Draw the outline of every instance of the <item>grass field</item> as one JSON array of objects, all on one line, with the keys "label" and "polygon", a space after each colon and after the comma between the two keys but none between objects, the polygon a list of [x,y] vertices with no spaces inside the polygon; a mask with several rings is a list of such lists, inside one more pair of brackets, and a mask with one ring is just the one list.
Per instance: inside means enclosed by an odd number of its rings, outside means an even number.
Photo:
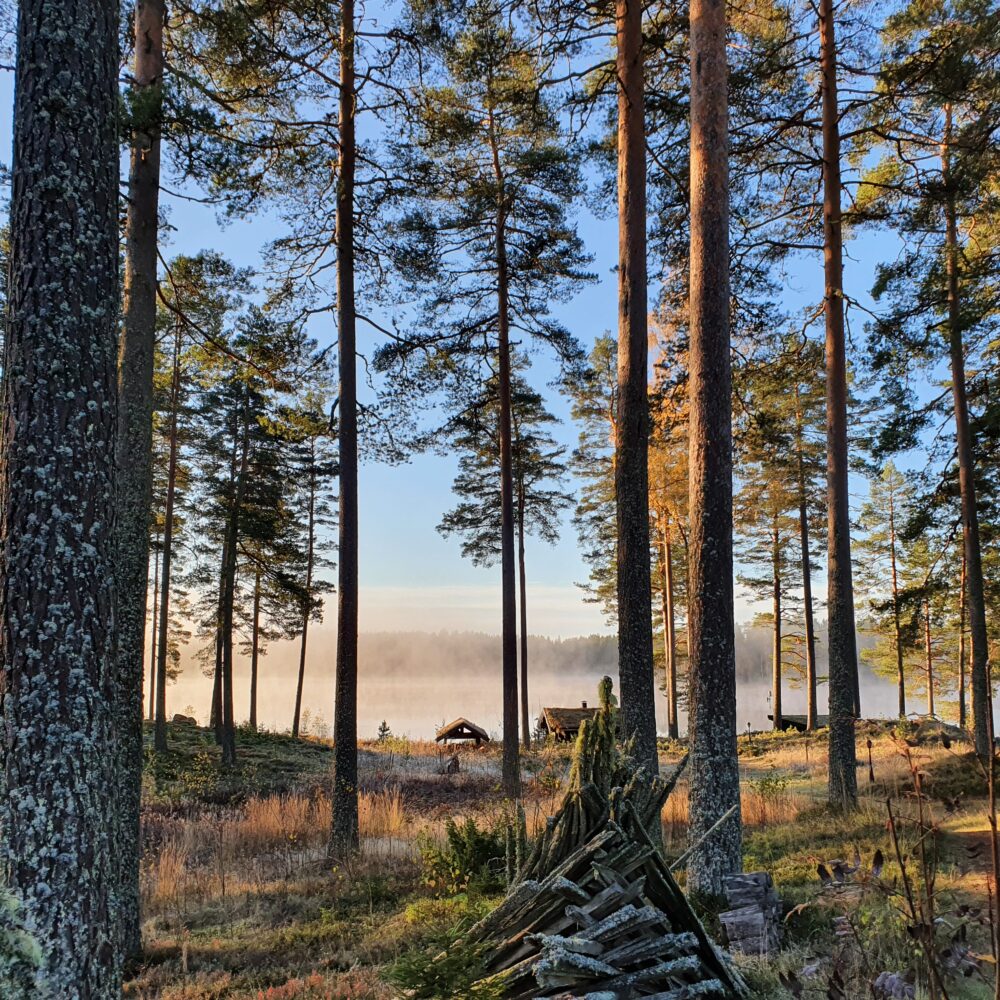
[{"label": "grass field", "polygon": [[[337,867],[326,862],[332,749],[322,741],[241,732],[239,767],[224,775],[211,732],[192,726],[171,726],[169,754],[147,756],[143,834],[144,961],[134,969],[125,995],[150,1000],[389,998],[402,995],[398,971],[438,951],[496,902],[499,887],[488,879],[443,877],[430,861],[445,847],[447,821],[471,819],[485,831],[502,822],[496,749],[462,750],[460,774],[443,775],[438,747],[396,739],[360,747],[361,854]],[[920,938],[907,911],[906,892],[932,911],[946,995],[953,1000],[993,997],[989,917],[990,838],[984,778],[965,743],[945,747],[936,731],[897,733],[875,725],[859,731],[861,808],[849,817],[829,812],[825,804],[826,735],[761,735],[740,738],[745,868],[770,871],[786,904],[785,948],[773,959],[738,959],[757,997],[878,997],[872,985],[881,974],[919,969]],[[569,751],[549,746],[525,756],[525,807],[530,833],[558,803]],[[682,781],[662,812],[667,855],[679,855],[686,845],[687,787]],[[823,887],[816,868],[842,858],[852,865],[856,854],[862,866],[845,884]],[[660,755],[663,768],[678,760],[684,748],[670,745]],[[715,907],[707,903],[702,911],[708,928],[718,931]],[[891,803],[901,848],[894,850],[887,802]],[[879,850],[886,863],[877,878],[871,868]],[[912,986],[917,997],[928,995],[920,979]]]}]

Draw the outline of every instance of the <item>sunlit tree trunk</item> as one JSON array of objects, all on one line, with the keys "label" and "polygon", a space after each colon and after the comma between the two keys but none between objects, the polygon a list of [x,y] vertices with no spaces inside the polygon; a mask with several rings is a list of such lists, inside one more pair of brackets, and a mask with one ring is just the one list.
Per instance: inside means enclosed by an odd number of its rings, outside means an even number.
[{"label": "sunlit tree trunk", "polygon": [[959,624],[958,673],[959,677],[958,696],[959,727],[964,730],[967,724],[966,661],[967,582],[966,575],[966,559],[963,547],[963,555],[960,582],[959,605]]},{"label": "sunlit tree trunk", "polygon": [[178,454],[178,418],[180,383],[180,352],[181,336],[179,323],[175,327],[169,422],[168,463],[164,519],[163,552],[160,583],[160,603],[159,612],[160,630],[157,636],[155,675],[156,697],[156,709],[154,725],[154,745],[157,752],[167,751],[166,699],[167,667],[174,518]]},{"label": "sunlit tree trunk", "polygon": [[947,316],[963,532],[963,540],[971,646],[971,682],[973,729],[976,750],[982,760],[991,754],[989,678],[989,655],[985,597],[972,442],[967,395],[961,310],[959,264],[960,253],[955,196],[952,188],[950,156],[951,130],[951,105],[946,108],[945,138],[942,148],[942,179],[947,195],[945,207],[945,257],[947,288]]},{"label": "sunlit tree trunk", "polygon": [[820,0],[823,163],[823,192],[826,352],[828,522],[828,632],[830,736],[828,793],[831,804],[844,809],[854,808],[857,800],[855,722],[859,712],[858,671],[851,558],[848,469],[847,380],[843,286],[839,109],[836,43],[833,0]]},{"label": "sunlit tree trunk", "polygon": [[255,571],[252,619],[250,682],[249,726],[252,732],[256,732],[258,727],[257,708],[260,624],[261,586],[261,571],[259,565]]},{"label": "sunlit tree trunk", "polygon": [[354,216],[356,149],[355,118],[355,0],[343,0],[341,7],[339,124],[340,162],[336,204],[337,301],[340,426],[338,436],[340,479],[335,729],[335,756],[331,854],[338,857],[353,852],[359,847],[358,810],[357,701],[358,645],[358,462]]},{"label": "sunlit tree trunk", "polygon": [[[4,886],[18,899],[41,961],[30,998],[109,998],[121,995],[122,937],[116,913],[119,881],[117,813],[119,780],[132,782],[133,774],[119,775],[116,723],[115,545],[117,352],[119,311],[118,148],[118,5],[90,0],[22,0],[18,7],[10,219],[11,241],[0,426],[0,665],[2,795],[0,799],[0,863]],[[131,700],[129,711],[141,716],[141,685],[138,705]]]},{"label": "sunlit tree trunk", "polygon": [[529,714],[528,679],[528,645],[525,544],[525,493],[522,479],[519,483],[518,509],[517,513],[519,590],[520,606],[520,679],[521,725],[522,738],[525,749],[531,749],[531,730]]},{"label": "sunlit tree trunk", "polygon": [[618,317],[618,401],[615,473],[617,520],[617,610],[622,732],[635,740],[636,759],[657,770],[649,535],[648,483],[647,311],[646,210],[646,161],[641,0],[616,0],[618,111],[619,312]]},{"label": "sunlit tree trunk", "polygon": [[[807,704],[806,730],[811,732],[817,728],[818,705],[817,700],[817,682],[816,643],[812,589],[812,572],[808,508],[808,497],[806,483],[802,418],[801,410],[796,411],[796,435],[801,573],[803,582],[803,608],[805,643]],[[796,386],[796,401],[798,402],[799,390]]]},{"label": "sunlit tree trunk", "polygon": [[672,547],[669,524],[665,521],[663,529],[662,552],[662,583],[664,632],[665,684],[668,707],[668,736],[673,739],[679,738],[676,633],[676,625],[674,603],[674,587],[672,557]]},{"label": "sunlit tree trunk", "polygon": [[901,607],[898,582],[895,513],[894,498],[890,490],[889,499],[889,521],[892,595],[893,603],[894,637],[897,666],[898,711],[900,719],[906,717],[905,669],[901,621]]},{"label": "sunlit tree trunk", "polygon": [[779,731],[783,729],[782,696],[782,588],[780,540],[778,526],[775,524],[772,534],[772,556],[773,578],[772,595],[773,637],[772,678],[772,710],[774,730]]},{"label": "sunlit tree trunk", "polygon": [[925,599],[924,604],[924,624],[925,656],[927,683],[927,713],[931,718],[935,715],[933,647],[931,628],[931,613],[929,600]]},{"label": "sunlit tree trunk", "polygon": [[[688,573],[688,605],[690,648],[690,840],[695,846],[688,864],[688,889],[720,896],[723,876],[741,870],[741,829],[736,727],[732,515],[732,472],[729,243],[728,110],[726,50],[726,10],[723,0],[692,0],[690,9],[691,81],[691,212],[689,394],[690,402],[690,527]],[[708,833],[733,808],[734,815],[709,837]]]},{"label": "sunlit tree trunk", "polygon": [[295,703],[292,730],[293,738],[299,735],[306,662],[309,624],[312,613],[312,584],[315,554],[315,510],[317,486],[315,468],[315,440],[313,440],[310,471],[307,528],[307,551],[305,591]]},{"label": "sunlit tree trunk", "polygon": [[142,763],[142,700],[152,476],[152,428],[157,269],[157,244],[160,156],[160,110],[163,67],[163,32],[164,10],[161,0],[138,0],[135,11],[134,108],[142,108],[142,119],[133,124],[125,230],[125,256],[122,323],[118,363],[118,389],[116,565],[118,648],[116,723],[119,763],[116,854],[119,889],[116,911],[126,953],[133,956],[141,950],[139,911],[139,822]]},{"label": "sunlit tree trunk", "polygon": [[153,584],[154,584],[151,628],[150,637],[150,668],[149,675],[150,679],[149,692],[148,717],[149,721],[154,721],[155,715],[156,672],[155,670],[158,629],[159,593],[159,577],[160,551],[158,547],[154,553]]}]

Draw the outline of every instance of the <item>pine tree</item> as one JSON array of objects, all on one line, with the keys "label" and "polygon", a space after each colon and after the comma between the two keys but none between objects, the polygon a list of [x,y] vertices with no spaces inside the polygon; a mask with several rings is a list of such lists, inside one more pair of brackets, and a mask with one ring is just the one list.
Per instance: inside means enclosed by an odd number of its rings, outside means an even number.
[{"label": "pine tree", "polygon": [[874,293],[889,300],[889,312],[875,327],[875,367],[885,373],[889,398],[904,408],[882,437],[883,448],[909,443],[931,413],[927,407],[912,413],[905,374],[918,364],[929,368],[946,356],[950,371],[972,655],[973,722],[977,753],[986,758],[990,744],[987,619],[973,431],[966,368],[977,331],[993,317],[992,295],[984,289],[992,282],[993,253],[982,254],[979,221],[995,204],[996,124],[1000,117],[1000,84],[995,3],[954,4],[943,0],[930,4],[906,5],[888,19],[883,32],[885,56],[880,75],[880,98],[871,112],[876,126],[870,146],[880,146],[883,158],[869,173],[860,196],[862,207],[877,218],[891,217],[907,241],[904,258],[881,268]]},{"label": "pine tree", "polygon": [[396,369],[397,393],[408,387],[429,396],[458,379],[486,381],[497,364],[500,446],[503,739],[503,785],[507,796],[519,795],[516,609],[516,566],[511,401],[511,332],[515,329],[550,344],[563,360],[575,361],[579,351],[571,336],[549,317],[550,303],[565,295],[574,283],[587,277],[579,265],[587,258],[566,213],[580,186],[577,168],[540,84],[537,56],[494,0],[478,0],[451,17],[421,22],[419,6],[414,9],[414,33],[425,41],[423,55],[435,61],[409,93],[406,143],[397,148],[398,169],[407,179],[408,199],[393,233],[398,241],[397,266],[410,291],[425,306],[420,331],[383,349],[377,359],[381,370]]},{"label": "pine tree", "polygon": [[[723,876],[741,869],[741,830],[736,725],[732,520],[732,473],[729,254],[728,120],[725,6],[717,0],[694,0],[690,7],[691,87],[691,220],[689,344],[690,467],[690,520],[688,586],[690,653],[691,837],[695,845],[688,867],[688,888],[711,894],[721,894]],[[734,814],[708,839],[706,834],[733,808]]]},{"label": "pine tree", "polygon": [[18,8],[10,262],[3,370],[2,466],[0,474],[0,683],[4,706],[2,750],[3,786],[0,849],[5,885],[17,898],[38,948],[40,964],[30,996],[111,998],[121,993],[123,931],[117,910],[121,890],[115,856],[119,843],[116,723],[115,518],[116,365],[119,305],[118,256],[118,14],[116,4],[27,0]]},{"label": "pine tree", "polygon": [[[511,400],[513,477],[519,589],[520,645],[520,731],[526,748],[530,747],[531,733],[528,692],[528,609],[526,579],[526,536],[532,533],[552,545],[558,540],[560,515],[573,501],[563,488],[565,474],[564,451],[545,429],[557,420],[545,407],[542,396],[529,387],[515,366]],[[462,501],[445,514],[437,529],[444,535],[458,534],[462,539],[462,554],[476,565],[493,566],[500,558],[501,519],[500,498],[496,485],[499,464],[498,387],[495,379],[452,420],[447,429],[452,450],[461,456],[453,491]]]}]

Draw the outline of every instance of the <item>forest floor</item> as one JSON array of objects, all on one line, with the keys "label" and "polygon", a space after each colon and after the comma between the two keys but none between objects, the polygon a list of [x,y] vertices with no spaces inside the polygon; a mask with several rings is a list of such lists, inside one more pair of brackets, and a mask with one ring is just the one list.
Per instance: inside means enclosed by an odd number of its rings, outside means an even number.
[{"label": "forest floor", "polygon": [[[446,821],[472,819],[483,831],[499,830],[504,820],[498,784],[498,748],[460,749],[461,773],[446,776],[439,747],[395,738],[362,745],[360,765],[361,853],[349,863],[333,866],[326,861],[332,750],[324,741],[240,730],[238,768],[222,773],[212,733],[194,726],[173,725],[166,756],[146,752],[143,884],[145,956],[126,985],[126,997],[148,1000],[349,1000],[398,997],[419,982],[427,961],[495,903],[501,890],[495,880],[448,871]],[[988,910],[989,826],[984,778],[967,744],[942,738],[937,726],[900,731],[872,723],[858,728],[860,809],[847,817],[825,807],[826,733],[741,736],[745,870],[768,870],[786,904],[785,947],[772,959],[737,959],[757,998],[877,997],[871,985],[880,973],[903,973],[915,967],[917,951],[889,826],[887,800],[891,800],[908,884],[922,897],[921,854],[935,878],[933,900],[949,1000],[993,997]],[[525,801],[529,832],[539,827],[558,802],[569,759],[568,746],[548,746],[524,755]],[[667,855],[678,856],[686,847],[687,788],[682,780],[662,812]],[[857,855],[862,867],[841,885],[822,886],[819,865],[833,871],[835,858],[852,865]],[[684,753],[681,744],[664,744],[660,760],[666,768]],[[719,933],[716,907],[701,904],[708,929]],[[886,862],[879,878],[870,872],[879,850]],[[915,774],[926,794],[914,796]]]}]

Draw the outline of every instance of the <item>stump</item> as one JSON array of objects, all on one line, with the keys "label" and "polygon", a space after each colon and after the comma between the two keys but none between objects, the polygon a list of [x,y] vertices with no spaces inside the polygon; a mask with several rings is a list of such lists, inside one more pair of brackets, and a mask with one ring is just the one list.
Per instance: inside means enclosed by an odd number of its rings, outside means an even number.
[{"label": "stump", "polygon": [[749,955],[767,955],[780,949],[782,930],[781,912],[782,904],[768,872],[756,872],[726,876],[724,880],[724,889],[731,909],[720,914],[720,921],[725,929],[730,949]]}]

